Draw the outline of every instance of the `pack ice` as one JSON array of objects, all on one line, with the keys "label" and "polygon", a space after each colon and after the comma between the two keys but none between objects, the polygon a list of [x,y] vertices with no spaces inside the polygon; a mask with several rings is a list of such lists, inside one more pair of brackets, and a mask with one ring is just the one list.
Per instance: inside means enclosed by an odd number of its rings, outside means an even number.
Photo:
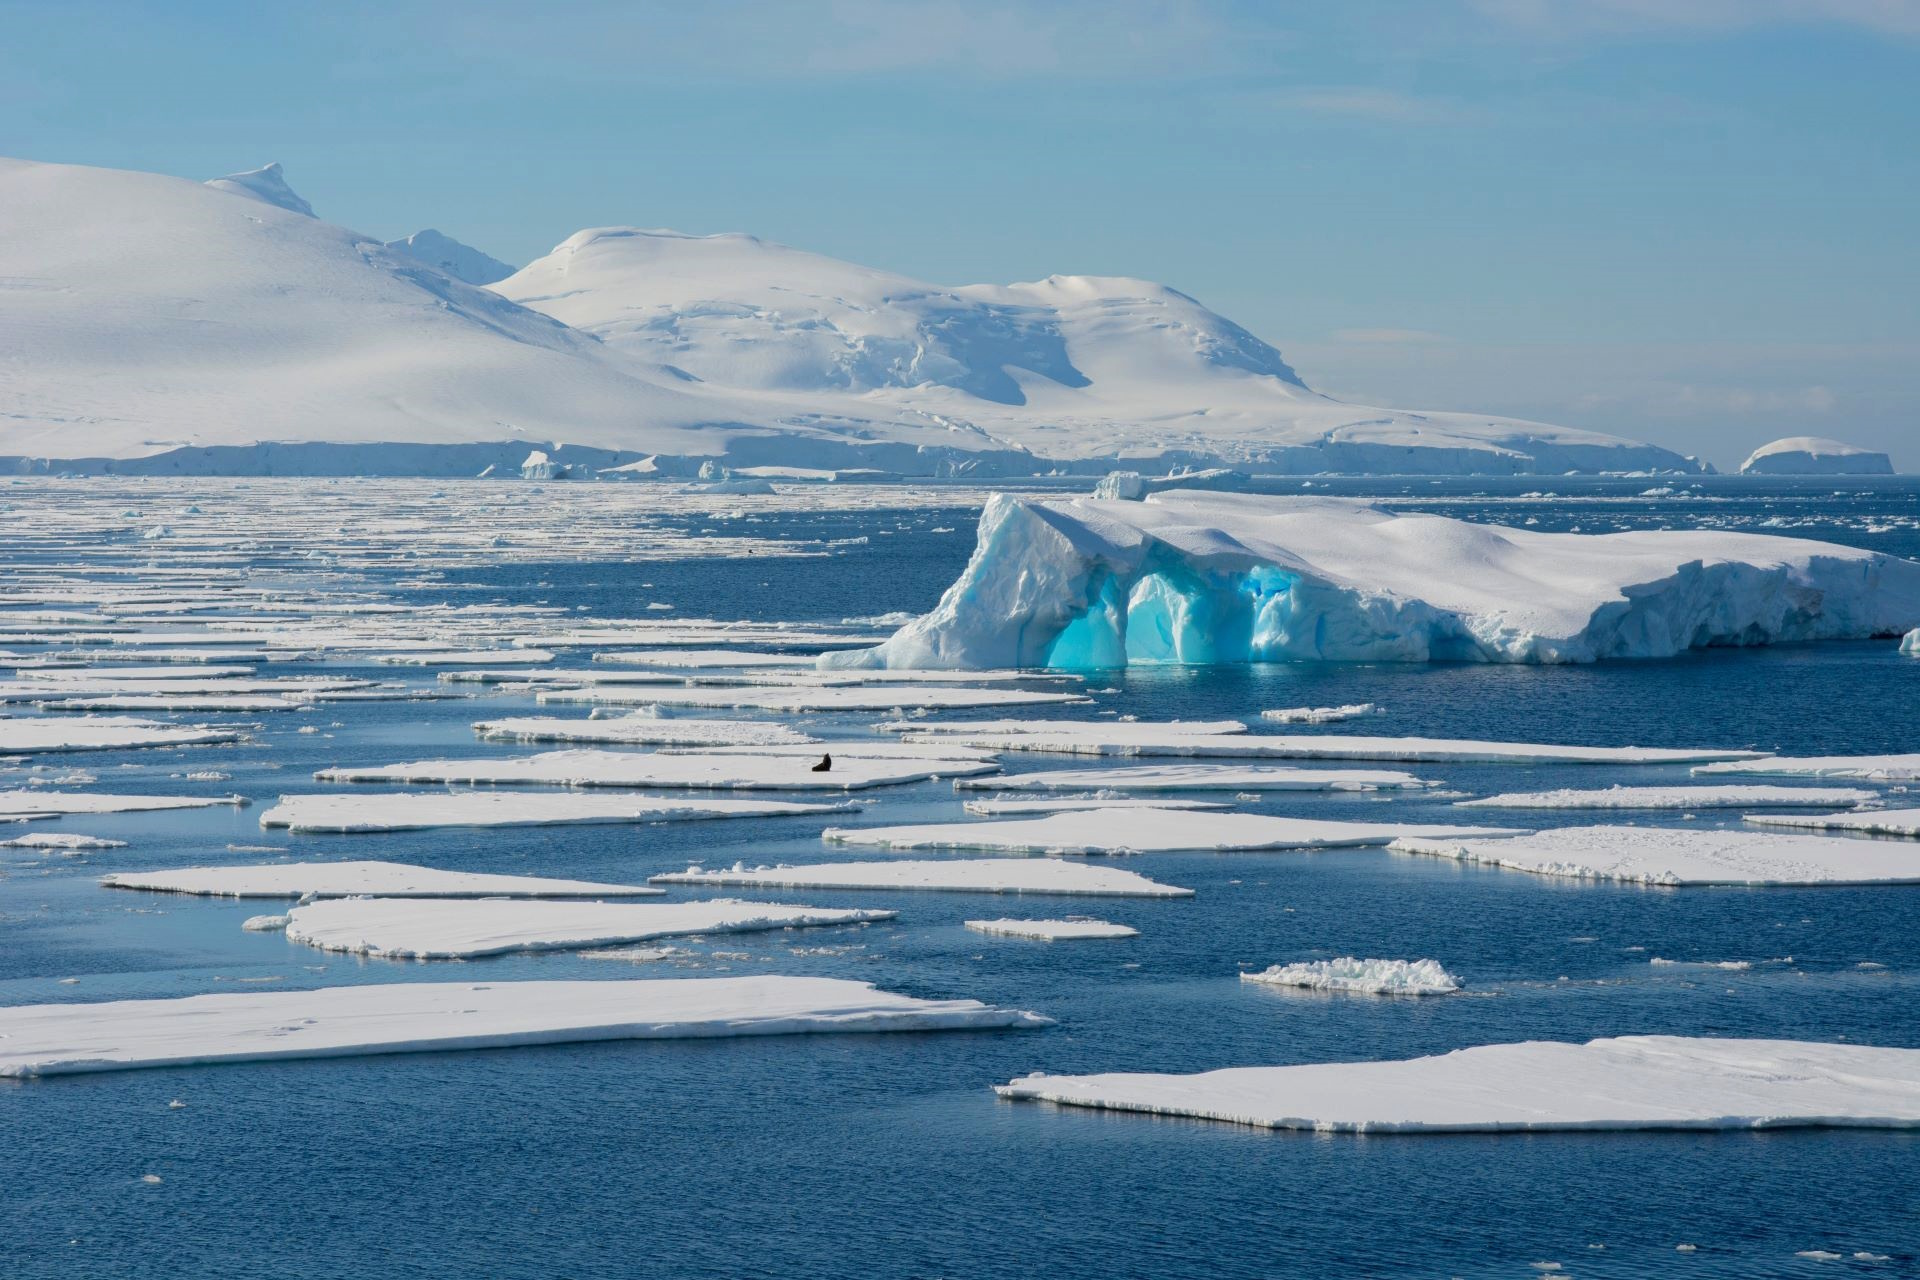
[{"label": "pack ice", "polygon": [[1209,1119],[1260,1127],[1345,1132],[1443,1132],[1640,1129],[1745,1129],[1795,1127],[1920,1127],[1920,1050],[1777,1040],[1754,1040],[1630,1035],[1578,1044],[1539,1041],[1478,1047],[1412,1060],[1234,1068],[1189,1075],[1130,1073],[1053,1077],[1037,1073],[995,1089],[1002,1098],[1044,1100],[1067,1105]]},{"label": "pack ice", "polygon": [[823,657],[824,666],[1101,669],[1126,665],[1300,660],[1562,662],[1669,656],[1694,647],[1897,635],[1920,622],[1920,563],[1812,540],[1717,531],[1635,531],[1600,535],[1534,532],[1422,514],[1397,515],[1357,501],[1172,490],[1138,501],[993,495],[982,514],[973,559],[935,608],[874,649]]},{"label": "pack ice", "polygon": [[1740,831],[1597,825],[1555,828],[1512,839],[1455,841],[1411,836],[1394,841],[1392,849],[1508,868],[1547,876],[1665,886],[1907,884],[1920,883],[1920,862],[1909,849],[1883,842],[1818,836],[1762,834]]},{"label": "pack ice", "polygon": [[1139,808],[1064,811],[1044,817],[987,822],[944,823],[860,828],[827,828],[821,835],[827,843],[901,850],[988,850],[1009,854],[1118,854],[1187,851],[1249,851],[1383,846],[1409,836],[1436,840],[1519,835],[1512,829],[1305,819],[1242,813]]}]

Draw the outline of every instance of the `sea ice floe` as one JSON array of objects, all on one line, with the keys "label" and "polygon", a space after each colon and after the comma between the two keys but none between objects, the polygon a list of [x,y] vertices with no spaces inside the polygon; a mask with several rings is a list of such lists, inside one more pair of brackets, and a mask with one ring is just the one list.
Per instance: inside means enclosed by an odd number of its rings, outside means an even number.
[{"label": "sea ice floe", "polygon": [[962,804],[965,812],[978,816],[992,816],[1045,814],[1093,809],[1141,809],[1215,811],[1231,809],[1232,803],[1160,796],[1145,798],[1118,797],[1105,793],[1076,796],[1000,796],[984,799],[968,799]]},{"label": "sea ice floe", "polygon": [[600,663],[672,670],[775,668],[810,669],[816,665],[819,656],[812,654],[800,655],[724,649],[619,650],[593,654],[593,662]]},{"label": "sea ice floe", "polygon": [[297,906],[288,913],[287,938],[325,950],[407,959],[455,959],[518,952],[628,944],[667,937],[853,924],[893,918],[893,911],[819,908],[721,899],[646,905],[572,901],[363,898],[334,898]]},{"label": "sea ice floe", "polygon": [[38,788],[0,791],[0,821],[29,817],[48,817],[75,814],[94,814],[155,811],[244,804],[238,796],[195,797],[172,795],[120,795],[58,791]]},{"label": "sea ice floe", "polygon": [[972,1000],[921,999],[880,991],[868,983],[826,978],[756,976],[684,979],[363,984],[304,991],[225,993],[173,998],[0,1007],[0,1077],[23,1077],[193,1064],[637,1039],[702,1038],[776,1034],[1038,1027],[1049,1021],[1032,1013],[991,1007]]},{"label": "sea ice floe", "polygon": [[766,721],[662,718],[643,716],[625,716],[594,720],[547,717],[515,717],[477,723],[473,729],[483,741],[582,742],[629,745],[715,746],[722,745],[757,746],[810,743],[813,739],[785,725]]},{"label": "sea ice floe", "polygon": [[1313,769],[1281,766],[1184,764],[1035,772],[988,779],[966,779],[955,784],[962,789],[1064,791],[1094,788],[1124,791],[1360,791],[1423,788],[1435,785],[1403,772],[1379,770]]},{"label": "sea ice floe", "polygon": [[581,792],[541,793],[487,792],[368,794],[367,792],[284,795],[260,817],[262,827],[283,827],[296,832],[360,833],[417,830],[444,827],[496,827],[654,822],[687,819],[825,815],[848,810],[846,805],[724,798],[678,799]]},{"label": "sea ice floe", "polygon": [[126,749],[226,743],[239,741],[244,735],[237,730],[204,725],[177,725],[136,718],[108,716],[33,718],[0,717],[0,754],[21,754]]},{"label": "sea ice floe", "polygon": [[313,705],[311,701],[297,701],[289,698],[254,695],[117,695],[52,699],[36,701],[34,705],[42,711],[67,713],[72,712],[136,711],[143,712],[228,712],[243,713],[306,710]]},{"label": "sea ice floe", "polygon": [[1616,786],[1605,789],[1562,789],[1538,792],[1505,793],[1482,798],[1456,801],[1456,807],[1514,809],[1583,809],[1682,810],[1753,807],[1826,808],[1851,806],[1876,800],[1879,793],[1860,789],[1770,786],[1766,785]]},{"label": "sea ice floe", "polygon": [[654,896],[664,891],[644,886],[527,876],[450,871],[389,861],[365,860],[337,862],[289,862],[247,865],[191,867],[147,872],[118,872],[101,877],[105,887],[237,898],[287,898],[368,895],[389,898],[588,898]]},{"label": "sea ice floe", "polygon": [[1089,918],[1053,919],[1002,919],[970,920],[963,922],[967,929],[984,934],[1042,941],[1120,939],[1138,936],[1138,930],[1132,927]]},{"label": "sea ice floe", "polygon": [[1425,1132],[1832,1127],[1912,1128],[1920,1125],[1920,1050],[1781,1040],[1753,1040],[1631,1035],[1578,1044],[1540,1041],[1484,1046],[1410,1060],[1232,1068],[1189,1075],[1126,1073],[1078,1076],[1031,1075],[996,1089],[1003,1098],[1208,1119],[1269,1128],[1348,1132]]},{"label": "sea ice floe", "polygon": [[0,841],[0,847],[36,848],[77,852],[128,847],[128,842],[73,833],[56,833],[40,832]]},{"label": "sea ice floe", "polygon": [[1901,754],[1809,757],[1790,757],[1770,756],[1749,760],[1705,764],[1690,771],[1697,776],[1736,775],[1813,778],[1848,781],[1885,782],[1903,782],[1920,781],[1920,753]]},{"label": "sea ice floe", "polygon": [[1667,886],[1888,884],[1920,882],[1920,863],[1910,848],[1890,843],[1808,835],[1765,834],[1739,831],[1601,825],[1550,829],[1508,840],[1454,840],[1411,837],[1394,841],[1394,850],[1487,864],[1549,876]]},{"label": "sea ice floe", "polygon": [[919,890],[1136,897],[1190,897],[1193,890],[1159,883],[1138,874],[1113,867],[1050,859],[1038,860],[994,858],[915,861],[873,861],[750,867],[738,862],[732,869],[709,870],[696,865],[684,871],[651,876],[649,882],[762,888],[814,888],[840,890]]},{"label": "sea ice floe", "polygon": [[1414,961],[1345,957],[1330,960],[1277,964],[1259,972],[1244,972],[1240,975],[1243,982],[1326,991],[1419,996],[1449,994],[1461,989],[1460,981],[1431,958]]},{"label": "sea ice floe", "polygon": [[1516,835],[1519,831],[1484,827],[1451,827],[1414,823],[1368,823],[1294,818],[1232,812],[1218,813],[1146,808],[1079,810],[1030,819],[857,828],[829,827],[822,834],[827,843],[900,850],[984,849],[1007,854],[1114,854],[1183,851],[1245,851],[1383,846],[1407,836],[1420,835],[1433,840]]},{"label": "sea ice floe", "polygon": [[540,703],[597,703],[609,705],[653,705],[794,712],[811,711],[884,711],[900,708],[949,708],[1076,703],[1089,701],[1080,693],[999,688],[977,688],[946,685],[797,685],[724,687],[698,686],[627,689],[604,686],[539,693]]},{"label": "sea ice floe", "polygon": [[996,772],[998,764],[972,759],[903,760],[841,755],[824,772],[813,769],[821,755],[680,752],[671,754],[577,749],[548,752],[528,757],[433,760],[383,766],[326,769],[314,775],[322,781],[476,784],[525,784],[599,788],[693,788],[779,790],[852,790],[924,781],[931,778]]},{"label": "sea ice floe", "polygon": [[1362,703],[1320,707],[1300,707],[1264,710],[1260,713],[1263,720],[1284,723],[1333,723],[1375,714],[1379,711],[1374,703]]},{"label": "sea ice floe", "polygon": [[1744,822],[1760,826],[1801,828],[1852,834],[1910,837],[1920,837],[1920,809],[1909,808],[1826,815],[1755,814],[1744,816]]}]

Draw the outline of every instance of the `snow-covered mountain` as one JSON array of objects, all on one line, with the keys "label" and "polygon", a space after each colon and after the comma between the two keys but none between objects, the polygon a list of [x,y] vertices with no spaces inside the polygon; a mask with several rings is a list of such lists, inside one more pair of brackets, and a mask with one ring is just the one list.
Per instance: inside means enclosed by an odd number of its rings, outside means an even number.
[{"label": "snow-covered mountain", "polygon": [[515,268],[430,227],[403,239],[386,243],[389,249],[405,253],[436,268],[458,280],[477,286],[492,284],[514,274]]},{"label": "snow-covered mountain", "polygon": [[1679,454],[1614,437],[1481,415],[1406,412],[1348,405],[1312,391],[1270,345],[1176,290],[1128,278],[1056,277],[1030,284],[944,288],[739,235],[695,236],[617,228],[582,232],[486,290],[467,282],[508,268],[434,231],[388,245],[317,218],[275,165],[206,183],[121,171],[0,159],[0,466],[30,469],[455,474],[518,466],[536,448],[558,473],[689,474],[710,458],[732,466],[867,467],[908,474],[1003,474],[1223,464],[1270,472],[1538,472],[1698,468]]}]

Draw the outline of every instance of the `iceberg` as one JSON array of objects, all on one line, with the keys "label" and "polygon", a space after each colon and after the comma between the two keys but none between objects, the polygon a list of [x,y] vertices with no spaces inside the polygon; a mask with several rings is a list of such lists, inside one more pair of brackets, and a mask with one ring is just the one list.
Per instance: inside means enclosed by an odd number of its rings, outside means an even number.
[{"label": "iceberg", "polygon": [[1173,490],[1139,502],[994,494],[981,515],[974,556],[934,609],[873,649],[823,656],[823,667],[1100,669],[1145,664],[1193,664],[1299,660],[1572,663],[1620,658],[1660,658],[1704,647],[1897,635],[1920,622],[1920,563],[1850,547],[1796,538],[1715,531],[1636,531],[1601,535],[1535,532],[1421,514],[1395,514],[1358,501]]},{"label": "iceberg", "polygon": [[1389,847],[1398,852],[1430,855],[1518,870],[1553,877],[1659,886],[1803,886],[1883,884],[1920,884],[1920,862],[1909,849],[1883,842],[1818,836],[1623,826],[1587,826],[1550,829],[1508,840],[1451,841],[1412,837],[1397,840]]},{"label": "iceberg", "polygon": [[1242,972],[1241,981],[1265,985],[1368,994],[1418,996],[1448,994],[1460,991],[1462,983],[1433,959],[1415,961],[1349,958],[1276,965],[1260,972]]},{"label": "iceberg", "polygon": [[1889,455],[1836,440],[1814,437],[1790,437],[1773,441],[1754,450],[1738,469],[1741,475],[1893,475],[1894,471]]},{"label": "iceberg", "polygon": [[1292,818],[1233,812],[1220,813],[1149,809],[1093,809],[1011,821],[932,824],[858,828],[828,827],[821,835],[826,843],[898,850],[988,850],[1003,854],[1098,855],[1188,851],[1245,852],[1270,850],[1379,847],[1410,836],[1436,840],[1504,837],[1523,833],[1511,829],[1407,823],[1372,823]]},{"label": "iceberg", "polygon": [[1920,1128],[1920,1050],[1796,1041],[1629,1035],[1577,1044],[1538,1041],[1484,1046],[1410,1060],[1234,1068],[1189,1075],[1126,1073],[1078,1076],[1031,1075],[995,1089],[1001,1098],[1216,1120],[1265,1128],[1357,1133],[1416,1133],[1664,1129],[1692,1130],[1803,1127]]},{"label": "iceberg", "polygon": [[288,912],[287,938],[324,950],[398,959],[462,959],[510,953],[623,945],[669,937],[853,924],[890,919],[897,913],[884,910],[830,909],[733,900],[718,900],[646,905],[573,901],[368,898],[335,898],[298,906]]},{"label": "iceberg", "polygon": [[0,1007],[0,1079],[184,1065],[623,1040],[702,1038],[777,1034],[1039,1027],[1049,1024],[1043,1016],[964,999],[923,999],[884,992],[865,982],[824,978],[757,976],[652,980],[521,981],[371,984],[298,991],[227,993],[171,998]]},{"label": "iceberg", "polygon": [[1903,635],[1899,648],[1900,654],[1911,657],[1920,657],[1920,626]]}]

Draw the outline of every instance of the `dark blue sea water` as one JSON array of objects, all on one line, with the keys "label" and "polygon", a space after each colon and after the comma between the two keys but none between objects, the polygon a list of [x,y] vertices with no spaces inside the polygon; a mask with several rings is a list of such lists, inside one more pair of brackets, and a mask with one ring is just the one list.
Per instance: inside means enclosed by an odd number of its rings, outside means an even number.
[{"label": "dark blue sea water", "polygon": [[[1050,1030],[612,1044],[179,1069],[59,1078],[0,1088],[0,1277],[1007,1277],[1526,1276],[1791,1276],[1920,1274],[1920,1133],[1829,1132],[1320,1137],[997,1101],[988,1086],[1031,1071],[1169,1070],[1410,1056],[1483,1043],[1647,1032],[1838,1039],[1920,1048],[1920,889],[1657,890],[1568,882],[1379,852],[1140,856],[1128,867],[1199,891],[1193,900],[1099,902],[1098,913],[1142,930],[1129,942],[1047,945],[971,934],[965,917],[1087,911],[1086,900],[782,891],[779,900],[898,908],[888,924],[689,942],[680,960],[632,966],[563,953],[442,965],[353,960],[236,927],[263,906],[108,892],[94,886],[101,871],[228,858],[227,844],[281,845],[297,856],[385,857],[451,868],[627,880],[703,860],[822,858],[816,824],[796,819],[338,837],[260,831],[257,808],[67,820],[46,827],[130,840],[131,848],[74,859],[7,850],[0,877],[0,1004],[378,981],[797,973],[855,977],[914,995],[975,997],[1056,1017]],[[1303,666],[1135,671],[1093,681],[1100,709],[1150,717],[1251,716],[1268,707],[1372,701],[1386,708],[1363,731],[1618,744],[1756,746],[1802,752],[1920,750],[1920,664],[1881,642],[1735,651],[1597,667]],[[813,538],[871,537],[831,558],[503,566],[451,574],[464,600],[545,601],[618,617],[644,597],[693,616],[834,620],[928,607],[972,549],[969,512],[923,505],[852,513],[792,512],[761,531]],[[1638,497],[1640,485],[1531,499],[1417,485],[1395,504],[1555,529],[1781,521],[1780,530],[1920,556],[1920,494],[1910,486]],[[171,753],[172,768],[229,771],[228,787],[265,802],[324,765],[526,750],[473,742],[471,720],[536,711],[530,697],[356,706],[267,728],[247,746]],[[1340,954],[1440,958],[1469,993],[1426,1002],[1293,995],[1243,986],[1240,969]],[[1415,771],[1466,792],[1683,780],[1685,770],[1421,765]],[[1275,796],[1253,808],[1308,816],[1377,817],[1381,807],[1457,820],[1444,799]],[[960,818],[950,783],[877,792],[867,821]],[[73,758],[115,789],[168,789],[151,753]],[[1651,958],[1753,961],[1745,972],[1650,967]],[[823,734],[856,732],[871,716],[807,721]]]}]

